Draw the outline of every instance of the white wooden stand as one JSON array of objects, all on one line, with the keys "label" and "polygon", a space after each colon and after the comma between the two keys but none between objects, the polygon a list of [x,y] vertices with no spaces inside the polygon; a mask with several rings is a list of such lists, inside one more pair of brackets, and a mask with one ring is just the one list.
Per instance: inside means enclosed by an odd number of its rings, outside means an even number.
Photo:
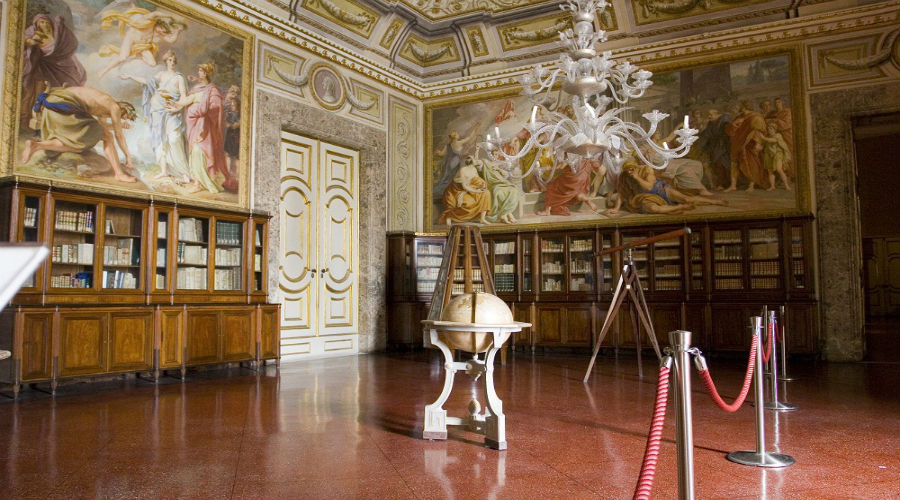
[{"label": "white wooden stand", "polygon": [[[442,440],[447,439],[447,425],[464,426],[469,430],[484,435],[486,444],[493,449],[502,450],[507,448],[505,433],[505,415],[502,409],[502,402],[496,393],[493,380],[495,356],[511,333],[520,331],[531,324],[518,322],[502,325],[491,325],[425,320],[424,341],[426,347],[436,347],[443,352],[445,376],[443,390],[435,402],[425,407],[423,439]],[[468,409],[470,414],[466,417],[449,417],[443,406],[452,391],[455,374],[459,371],[464,371],[477,379],[481,376],[486,402],[486,406],[481,414],[481,403],[474,396],[469,404]],[[493,337],[490,347],[485,352],[484,361],[480,360],[477,353],[473,354],[473,358],[465,362],[455,362],[450,347],[439,338],[442,331],[449,332],[474,332]]]}]

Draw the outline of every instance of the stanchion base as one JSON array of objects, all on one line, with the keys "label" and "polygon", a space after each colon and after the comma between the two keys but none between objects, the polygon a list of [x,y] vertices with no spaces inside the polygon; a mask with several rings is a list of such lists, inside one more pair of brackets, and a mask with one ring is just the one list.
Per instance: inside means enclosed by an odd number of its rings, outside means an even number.
[{"label": "stanchion base", "polygon": [[767,452],[759,453],[755,451],[738,451],[727,454],[726,458],[731,461],[739,464],[746,465],[764,467],[776,468],[789,466],[795,464],[795,459],[788,455],[779,453]]},{"label": "stanchion base", "polygon": [[779,402],[766,402],[764,406],[767,409],[779,411],[789,411],[796,410],[797,406],[791,403]]}]

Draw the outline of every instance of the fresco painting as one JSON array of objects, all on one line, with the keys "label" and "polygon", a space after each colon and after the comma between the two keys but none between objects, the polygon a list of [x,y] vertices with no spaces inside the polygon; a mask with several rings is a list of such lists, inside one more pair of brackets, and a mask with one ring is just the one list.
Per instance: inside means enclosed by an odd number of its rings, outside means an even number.
[{"label": "fresco painting", "polygon": [[[643,98],[631,101],[636,108],[625,112],[630,121],[643,122],[642,114],[656,108],[668,114],[653,140],[674,145],[676,128],[682,127],[684,114],[689,116],[689,126],[699,130],[699,138],[686,158],[672,160],[664,170],[653,170],[632,156],[617,175],[600,162],[586,160],[575,166],[557,164],[552,150],[534,150],[516,162],[502,162],[497,152],[488,155],[483,144],[488,133],[506,138],[502,148],[512,155],[530,138],[523,125],[529,120],[532,106],[526,97],[519,95],[481,101],[435,105],[427,109],[431,125],[431,154],[426,163],[426,198],[430,204],[429,229],[442,229],[455,222],[475,222],[490,226],[620,222],[648,223],[695,218],[729,217],[805,211],[806,170],[793,117],[796,97],[792,95],[791,54],[777,54],[768,57],[710,65],[654,75],[654,84]],[[569,112],[563,105],[555,111]]]},{"label": "fresco painting", "polygon": [[247,158],[241,158],[249,105],[243,97],[248,87],[245,58],[251,46],[249,36],[225,31],[194,20],[181,4],[158,4],[140,0],[29,0],[26,4],[21,50],[22,60],[17,122],[6,130],[15,130],[14,172],[54,180],[62,180],[239,205],[246,191]]}]

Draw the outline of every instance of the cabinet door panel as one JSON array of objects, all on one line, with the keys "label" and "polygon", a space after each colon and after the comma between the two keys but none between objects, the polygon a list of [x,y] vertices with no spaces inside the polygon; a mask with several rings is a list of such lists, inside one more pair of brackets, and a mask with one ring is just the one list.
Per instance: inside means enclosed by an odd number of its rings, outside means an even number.
[{"label": "cabinet door panel", "polygon": [[249,309],[241,311],[225,311],[222,313],[223,323],[223,352],[222,361],[233,361],[255,359],[255,338],[253,326],[253,311]]},{"label": "cabinet door panel", "polygon": [[[750,307],[715,305],[711,311],[711,344],[713,349],[732,350],[749,350],[752,333],[749,330],[749,319],[751,315]],[[753,308],[753,314],[759,315],[759,309]]]},{"label": "cabinet door panel", "polygon": [[260,358],[267,359],[278,358],[279,354],[279,330],[278,325],[279,313],[277,307],[269,306],[260,308],[261,319],[260,324]]},{"label": "cabinet door panel", "polygon": [[180,366],[183,361],[183,357],[184,335],[182,323],[183,319],[181,310],[173,311],[164,311],[161,312],[161,323],[160,367],[163,368],[170,368]]},{"label": "cabinet door panel", "polygon": [[59,376],[68,376],[101,373],[106,369],[105,343],[108,313],[94,313],[62,313],[60,320],[60,335]]},{"label": "cabinet door panel", "polygon": [[815,304],[795,304],[788,306],[787,317],[787,329],[785,333],[785,337],[787,341],[787,349],[789,353],[813,353],[818,351],[818,331],[817,310]]},{"label": "cabinet door panel", "polygon": [[548,307],[546,306],[538,306],[537,309],[537,344],[559,344],[562,340],[563,309],[559,306]]},{"label": "cabinet door panel", "polygon": [[219,349],[218,320],[218,314],[214,311],[188,311],[188,329],[186,337],[187,343],[186,364],[214,363],[220,360]]},{"label": "cabinet door panel", "polygon": [[566,309],[566,316],[565,343],[568,345],[586,346],[591,344],[592,336],[592,310],[590,305],[586,306],[568,306]]},{"label": "cabinet door panel", "polygon": [[109,352],[109,371],[137,370],[149,370],[152,364],[152,311],[137,313],[133,312],[123,313],[110,313]]},{"label": "cabinet door panel", "polygon": [[27,313],[23,315],[21,365],[21,377],[23,381],[46,379],[51,377],[52,327],[52,319],[53,313]]}]

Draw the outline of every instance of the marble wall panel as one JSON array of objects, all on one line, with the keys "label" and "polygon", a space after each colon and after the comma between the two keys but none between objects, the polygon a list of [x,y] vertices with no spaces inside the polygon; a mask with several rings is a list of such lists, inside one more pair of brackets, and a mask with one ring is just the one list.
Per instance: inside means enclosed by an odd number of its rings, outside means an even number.
[{"label": "marble wall panel", "polygon": [[858,206],[856,200],[855,162],[851,123],[852,117],[900,110],[900,87],[895,83],[811,94],[810,103],[813,128],[813,137],[819,273],[820,306],[822,317],[821,353],[824,359],[835,361],[860,361],[865,353],[863,294],[860,281],[860,271],[862,264]]},{"label": "marble wall panel", "polygon": [[280,133],[285,130],[357,150],[360,155],[359,197],[358,201],[360,274],[359,279],[359,352],[368,352],[384,348],[386,341],[386,256],[386,194],[387,178],[385,166],[386,150],[385,132],[357,120],[348,119],[327,111],[300,103],[270,92],[258,90],[256,96],[254,199],[254,208],[274,214],[269,226],[269,272],[268,291],[272,301],[279,299],[278,279],[280,238],[278,217],[280,196]]}]

